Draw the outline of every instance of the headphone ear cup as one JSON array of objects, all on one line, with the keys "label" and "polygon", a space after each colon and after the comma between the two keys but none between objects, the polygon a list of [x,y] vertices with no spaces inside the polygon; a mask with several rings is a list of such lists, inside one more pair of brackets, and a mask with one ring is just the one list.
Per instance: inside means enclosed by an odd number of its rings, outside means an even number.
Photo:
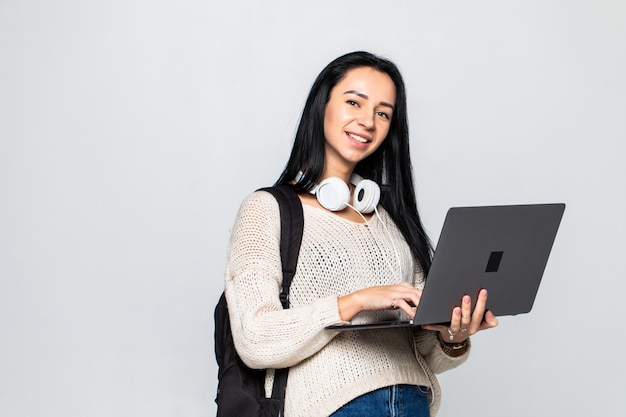
[{"label": "headphone ear cup", "polygon": [[353,196],[353,207],[360,212],[365,214],[370,213],[375,210],[380,198],[380,188],[373,180],[363,179],[356,184]]},{"label": "headphone ear cup", "polygon": [[340,211],[347,207],[349,201],[350,193],[349,189],[346,183],[337,177],[331,177],[322,181],[317,187],[315,193],[318,201],[325,209],[332,211]]}]

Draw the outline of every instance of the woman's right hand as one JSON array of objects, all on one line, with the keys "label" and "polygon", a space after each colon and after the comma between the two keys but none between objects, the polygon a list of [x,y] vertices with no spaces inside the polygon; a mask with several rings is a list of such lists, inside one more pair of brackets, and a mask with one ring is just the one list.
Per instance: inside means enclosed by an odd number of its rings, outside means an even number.
[{"label": "woman's right hand", "polygon": [[421,298],[422,290],[417,289],[407,283],[389,285],[364,288],[348,295],[338,297],[338,302],[340,318],[345,321],[350,321],[357,314],[362,311],[386,310],[391,309],[401,309],[411,317],[415,316],[415,307],[417,307]]}]

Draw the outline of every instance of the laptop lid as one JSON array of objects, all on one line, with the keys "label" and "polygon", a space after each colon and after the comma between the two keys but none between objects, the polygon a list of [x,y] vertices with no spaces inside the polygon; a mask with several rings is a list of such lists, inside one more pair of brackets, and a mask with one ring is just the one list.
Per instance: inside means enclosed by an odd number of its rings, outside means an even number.
[{"label": "laptop lid", "polygon": [[452,309],[460,304],[463,295],[468,294],[472,297],[472,309],[479,291],[483,288],[488,290],[487,308],[497,316],[513,315],[527,313],[531,311],[565,208],[565,204],[546,204],[468,207],[456,207],[449,209],[436,247],[433,260],[414,320],[352,325],[329,326],[333,329],[374,328],[443,323],[450,322]]}]

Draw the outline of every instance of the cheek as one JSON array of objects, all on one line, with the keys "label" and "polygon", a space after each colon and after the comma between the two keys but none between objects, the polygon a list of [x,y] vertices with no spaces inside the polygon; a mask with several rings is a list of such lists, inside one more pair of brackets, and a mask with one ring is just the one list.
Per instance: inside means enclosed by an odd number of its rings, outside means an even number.
[{"label": "cheek", "polygon": [[386,123],[384,127],[383,126],[382,130],[383,137],[385,140],[388,135],[390,128],[390,124],[388,123]]},{"label": "cheek", "polygon": [[332,104],[334,103],[328,103],[325,109],[324,115],[324,119],[325,125],[329,124],[333,124],[336,120],[340,118],[339,112],[335,105]]},{"label": "cheek", "polygon": [[341,115],[334,109],[332,105],[327,105],[324,116],[324,132],[327,137],[332,131],[339,126],[341,119]]},{"label": "cheek", "polygon": [[390,127],[390,125],[388,124],[383,125],[385,126],[380,127],[379,132],[381,139],[381,143],[386,140],[389,133]]}]

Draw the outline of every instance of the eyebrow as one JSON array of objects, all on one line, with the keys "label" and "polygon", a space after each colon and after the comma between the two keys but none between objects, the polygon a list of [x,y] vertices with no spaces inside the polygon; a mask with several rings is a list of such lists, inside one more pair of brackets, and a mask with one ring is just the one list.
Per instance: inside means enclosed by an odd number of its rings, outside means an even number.
[{"label": "eyebrow", "polygon": [[[369,98],[366,94],[358,92],[359,91],[353,90],[349,90],[343,93],[346,94],[353,94],[358,96],[364,99],[368,100]],[[379,105],[385,106],[391,108],[393,111],[394,107],[392,104],[386,102],[380,102]]]}]

